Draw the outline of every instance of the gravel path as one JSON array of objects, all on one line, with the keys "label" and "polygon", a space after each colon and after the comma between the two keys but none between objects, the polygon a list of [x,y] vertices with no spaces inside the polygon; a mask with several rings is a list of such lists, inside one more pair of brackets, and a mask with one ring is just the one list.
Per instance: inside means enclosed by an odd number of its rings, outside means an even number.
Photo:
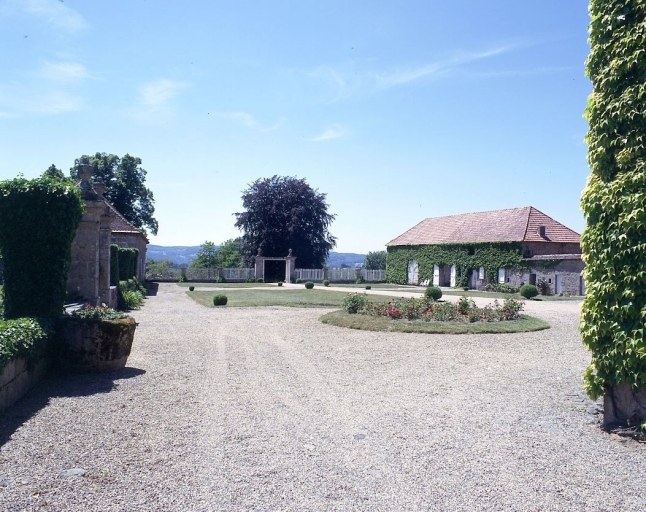
[{"label": "gravel path", "polygon": [[528,311],[549,321],[553,329],[527,334],[458,336],[359,332],[320,324],[321,309],[261,308],[204,308],[192,302],[181,287],[164,283],[135,316],[140,323],[127,369],[110,374],[50,379],[0,418],[0,510],[102,511],[391,510],[645,510],[646,446],[600,431],[597,405],[586,398],[581,389],[581,373],[589,359],[577,335],[578,302],[539,302],[528,304]]}]

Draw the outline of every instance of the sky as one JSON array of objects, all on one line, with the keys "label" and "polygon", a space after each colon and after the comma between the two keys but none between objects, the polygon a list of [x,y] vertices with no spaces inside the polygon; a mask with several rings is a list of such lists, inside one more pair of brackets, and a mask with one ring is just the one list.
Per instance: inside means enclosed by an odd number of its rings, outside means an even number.
[{"label": "sky", "polygon": [[242,211],[241,193],[255,180],[275,175],[305,178],[312,188],[326,195],[329,212],[337,215],[329,230],[337,239],[336,251],[364,253],[386,249],[384,245],[425,218],[469,212],[533,206],[580,233],[585,223],[578,204],[587,176],[584,109],[591,86],[584,72],[588,20],[587,2],[582,0],[363,0],[237,1],[97,0],[0,0],[0,179],[38,176],[53,163],[67,173],[77,157],[98,152],[138,156],[147,172],[146,184],[154,194],[159,231],[149,242],[160,245],[198,245],[209,239],[217,244],[241,234],[234,225],[236,212]]}]

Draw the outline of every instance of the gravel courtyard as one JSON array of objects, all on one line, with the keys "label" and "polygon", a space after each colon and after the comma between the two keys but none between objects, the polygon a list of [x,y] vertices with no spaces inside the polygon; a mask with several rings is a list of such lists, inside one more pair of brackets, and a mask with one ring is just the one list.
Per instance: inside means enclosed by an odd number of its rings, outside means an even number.
[{"label": "gravel courtyard", "polygon": [[550,321],[552,329],[533,333],[500,335],[437,335],[358,332],[325,325],[317,321],[324,309],[258,308],[205,308],[196,304],[176,284],[164,284],[134,316],[140,324],[127,368],[119,372],[48,380],[0,418],[0,510],[97,511],[206,511],[351,510],[374,511],[446,510],[646,510],[646,445],[600,431],[598,407],[581,390],[581,374],[589,359],[577,336],[579,302],[529,302],[527,312]]}]

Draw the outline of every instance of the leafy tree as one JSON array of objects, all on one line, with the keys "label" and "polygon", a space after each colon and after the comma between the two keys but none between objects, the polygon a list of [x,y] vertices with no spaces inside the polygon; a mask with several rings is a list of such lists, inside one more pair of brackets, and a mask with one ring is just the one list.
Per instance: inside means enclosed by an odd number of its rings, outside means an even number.
[{"label": "leafy tree", "polygon": [[213,242],[205,241],[201,246],[197,254],[190,264],[191,267],[198,268],[214,268],[218,267],[217,253],[218,249]]},{"label": "leafy tree", "polygon": [[[586,72],[593,84],[585,114],[589,127],[587,135],[589,165],[592,169],[580,202],[587,224],[582,237],[582,250],[585,263],[586,296],[583,304],[580,330],[583,343],[592,351],[592,361],[584,375],[586,391],[593,399],[605,393],[604,421],[612,420],[613,410],[621,400],[614,393],[630,393],[646,384],[646,259],[643,254],[646,238],[646,122],[646,3],[641,0],[591,0],[590,5],[590,54],[586,63]],[[641,420],[646,419],[646,409],[641,405]]]},{"label": "leafy tree", "polygon": [[96,153],[92,156],[84,155],[76,159],[70,173],[72,178],[78,179],[79,167],[81,163],[89,163],[93,168],[93,179],[103,181],[107,187],[104,196],[120,214],[124,216],[131,224],[140,229],[149,229],[152,234],[157,234],[158,228],[158,221],[153,217],[154,211],[154,199],[153,194],[145,185],[147,171],[141,167],[141,159],[127,154],[120,158],[116,154]]},{"label": "leafy tree", "polygon": [[335,217],[327,211],[326,195],[313,190],[305,180],[294,177],[285,177],[273,176],[272,178],[258,179],[243,192],[242,199],[245,212],[236,213],[236,226],[243,231],[241,252],[249,260],[260,251],[263,256],[285,257],[291,248],[299,268],[317,268],[323,266],[331,249],[336,245],[336,239],[328,233],[328,227]]},{"label": "leafy tree", "polygon": [[44,171],[41,176],[44,178],[49,178],[63,180],[67,179],[63,171],[59,169],[53,164],[50,167]]},{"label": "leafy tree", "polygon": [[363,267],[368,270],[386,270],[386,251],[375,251],[373,252],[368,252],[368,253],[364,261]]},{"label": "leafy tree", "polygon": [[242,260],[240,249],[242,241],[239,237],[235,239],[229,239],[222,244],[217,251],[216,258],[217,266],[221,268],[236,268],[241,266]]}]

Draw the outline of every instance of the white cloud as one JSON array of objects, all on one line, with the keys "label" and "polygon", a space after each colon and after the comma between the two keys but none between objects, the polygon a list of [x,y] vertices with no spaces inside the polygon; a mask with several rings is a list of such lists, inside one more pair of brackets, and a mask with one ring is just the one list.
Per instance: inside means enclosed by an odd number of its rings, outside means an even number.
[{"label": "white cloud", "polygon": [[466,65],[479,61],[488,59],[511,51],[515,47],[511,46],[500,46],[480,52],[470,53],[458,53],[447,59],[409,69],[401,70],[389,73],[379,74],[375,77],[378,85],[387,88],[402,85],[424,78],[441,75]]},{"label": "white cloud", "polygon": [[327,141],[341,138],[347,135],[347,131],[343,127],[337,124],[333,124],[328,127],[324,130],[319,135],[312,137],[306,140],[316,142]]},{"label": "white cloud", "polygon": [[242,111],[224,111],[220,112],[214,112],[213,115],[221,118],[230,120],[249,129],[259,131],[272,131],[278,128],[281,124],[280,120],[271,125],[266,125],[257,120],[252,114]]},{"label": "white cloud", "polygon": [[45,79],[57,82],[77,82],[89,78],[89,74],[83,65],[75,62],[68,61],[66,62],[46,62],[41,66],[40,75]]},{"label": "white cloud", "polygon": [[87,29],[89,25],[81,14],[68,6],[64,2],[57,0],[14,0],[14,4],[21,8],[24,12],[42,19],[49,24],[57,28],[70,32],[78,32]]},{"label": "white cloud", "polygon": [[165,108],[174,98],[178,96],[181,91],[187,88],[189,84],[185,82],[177,81],[166,79],[159,79],[144,85],[140,88],[139,95],[139,100],[146,108],[155,110]]}]

